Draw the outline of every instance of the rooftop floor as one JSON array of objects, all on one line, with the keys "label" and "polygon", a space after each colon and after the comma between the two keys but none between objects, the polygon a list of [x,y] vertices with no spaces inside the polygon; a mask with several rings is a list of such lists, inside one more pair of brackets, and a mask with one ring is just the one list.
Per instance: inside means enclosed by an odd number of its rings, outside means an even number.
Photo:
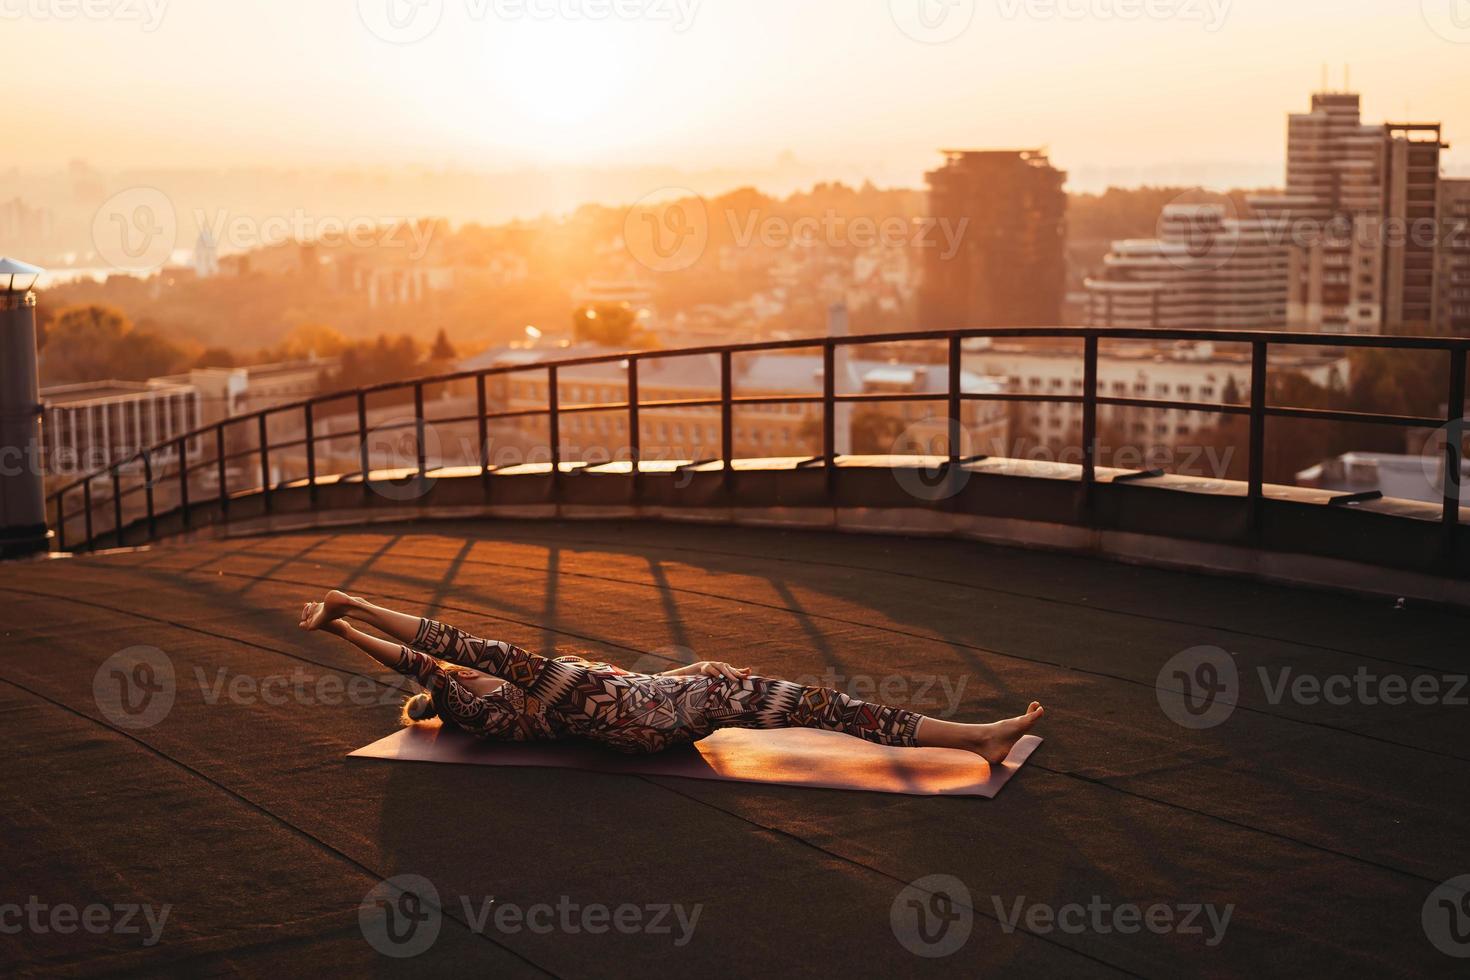
[{"label": "rooftop floor", "polygon": [[[961,542],[658,524],[483,523],[398,525],[161,546],[148,551],[0,566],[0,728],[8,745],[0,904],[170,906],[158,944],[115,930],[97,935],[41,913],[14,935],[0,907],[0,971],[365,975],[474,969],[495,976],[795,975],[1041,975],[1448,974],[1461,964],[1437,950],[1424,926],[1425,900],[1445,881],[1470,872],[1470,761],[1463,691],[1443,677],[1466,673],[1466,619],[1431,610]],[[1044,745],[996,800],[909,797],[585,773],[348,762],[346,753],[393,731],[399,687],[339,641],[296,631],[300,604],[338,586],[544,652],[585,653],[638,669],[662,669],[682,649],[770,674],[876,687],[909,706],[961,720],[985,720],[1045,701]],[[380,957],[359,928],[358,903],[385,877],[416,873],[434,884],[445,912],[437,942],[412,962]],[[1224,723],[1204,730],[1176,725],[1159,705],[1160,670],[1175,654],[1203,645],[1229,650],[1240,670],[1239,704]],[[589,933],[573,918],[548,932],[473,927],[488,898],[504,906],[699,906],[694,930]],[[142,644],[165,651],[177,679],[173,708],[149,728],[104,713],[92,691],[111,655]],[[907,884],[947,874],[969,889],[952,931],[973,920],[968,941],[947,959],[916,957],[913,931],[891,919]],[[1389,678],[1436,678],[1435,704],[1384,704]],[[1328,704],[1295,681],[1349,676]],[[1137,921],[1162,905],[1176,926],[1158,933]]]}]

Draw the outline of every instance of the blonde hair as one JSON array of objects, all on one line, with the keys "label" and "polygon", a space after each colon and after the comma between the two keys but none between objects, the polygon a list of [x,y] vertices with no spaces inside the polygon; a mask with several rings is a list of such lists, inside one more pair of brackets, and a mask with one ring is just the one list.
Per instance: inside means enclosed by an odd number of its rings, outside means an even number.
[{"label": "blonde hair", "polygon": [[400,723],[405,726],[411,726],[418,723],[431,720],[438,716],[438,711],[431,696],[426,693],[420,693],[404,699],[400,716]]},{"label": "blonde hair", "polygon": [[[441,717],[431,694],[424,692],[407,697],[401,706],[400,723],[404,726],[410,726]],[[451,675],[458,673],[474,673],[461,665],[443,661],[439,661],[439,666]],[[444,717],[445,724],[452,724],[451,720]]]}]

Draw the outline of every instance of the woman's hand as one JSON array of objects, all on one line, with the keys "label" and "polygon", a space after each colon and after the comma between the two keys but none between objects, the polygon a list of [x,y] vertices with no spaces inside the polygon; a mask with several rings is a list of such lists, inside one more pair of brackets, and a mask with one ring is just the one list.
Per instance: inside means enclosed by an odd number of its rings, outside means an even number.
[{"label": "woman's hand", "polygon": [[706,661],[697,663],[678,669],[664,672],[662,676],[697,676],[724,677],[737,682],[748,678],[751,674],[751,668],[735,668],[727,663]]}]

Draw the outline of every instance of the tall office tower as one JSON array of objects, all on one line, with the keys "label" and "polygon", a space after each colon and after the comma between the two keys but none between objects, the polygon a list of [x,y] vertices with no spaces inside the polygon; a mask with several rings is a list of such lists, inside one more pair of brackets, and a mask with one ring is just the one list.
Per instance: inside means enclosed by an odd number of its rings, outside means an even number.
[{"label": "tall office tower", "polygon": [[1328,332],[1377,332],[1381,329],[1383,180],[1385,137],[1383,127],[1362,124],[1359,95],[1350,93],[1314,93],[1310,113],[1289,115],[1285,195],[1253,198],[1250,205],[1275,225],[1282,240],[1300,247],[1293,250],[1289,318],[1292,328]]},{"label": "tall office tower", "polygon": [[1470,179],[1446,179],[1439,182],[1440,199],[1439,216],[1441,227],[1437,268],[1434,322],[1438,333],[1459,336],[1470,336]]},{"label": "tall office tower", "polygon": [[1087,278],[1089,326],[1138,328],[1286,330],[1289,289],[1290,248],[1274,240],[1273,227],[1256,218],[1229,218],[1223,205],[1169,205],[1161,215],[1159,239],[1114,241],[1098,276]]},{"label": "tall office tower", "polygon": [[1353,93],[1314,93],[1311,112],[1289,116],[1286,194],[1253,198],[1250,205],[1274,225],[1282,241],[1293,243],[1290,318],[1292,328],[1328,332],[1419,333],[1434,329],[1439,201],[1441,126],[1435,123],[1388,123],[1368,126],[1361,121],[1360,96]]},{"label": "tall office tower", "polygon": [[1387,333],[1431,334],[1434,328],[1435,271],[1440,236],[1439,205],[1440,158],[1442,148],[1441,125],[1431,123],[1385,123],[1384,207],[1386,217],[1382,245],[1384,268],[1383,332]]},{"label": "tall office tower", "polygon": [[1052,167],[1042,150],[1022,151],[945,151],[946,165],[928,174],[931,216],[962,232],[959,247],[950,254],[943,248],[930,248],[925,254],[920,295],[921,329],[942,329],[996,326],[1059,326],[1065,289],[1066,174]]}]

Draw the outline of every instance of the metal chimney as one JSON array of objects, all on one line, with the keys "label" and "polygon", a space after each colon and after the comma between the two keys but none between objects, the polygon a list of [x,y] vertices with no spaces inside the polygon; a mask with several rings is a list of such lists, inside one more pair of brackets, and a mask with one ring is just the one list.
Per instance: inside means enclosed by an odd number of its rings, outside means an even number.
[{"label": "metal chimney", "polygon": [[41,434],[42,409],[39,393],[34,287],[44,270],[7,258],[0,258],[0,558],[7,559],[26,556],[49,549],[49,532],[46,521]]}]

